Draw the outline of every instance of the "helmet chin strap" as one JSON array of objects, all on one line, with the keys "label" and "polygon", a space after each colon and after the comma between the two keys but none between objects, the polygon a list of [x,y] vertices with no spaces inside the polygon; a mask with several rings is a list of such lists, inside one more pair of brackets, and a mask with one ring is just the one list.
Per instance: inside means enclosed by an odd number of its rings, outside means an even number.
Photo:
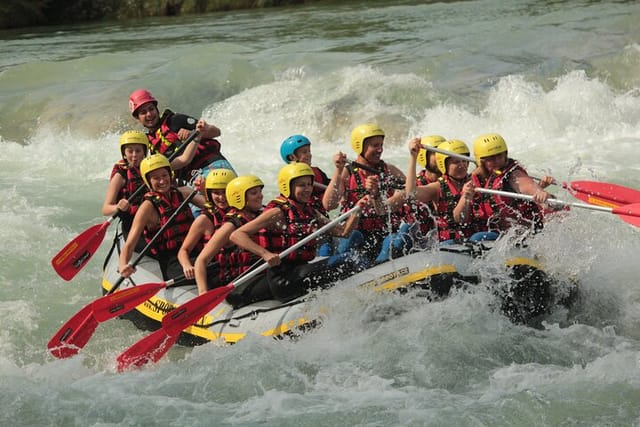
[{"label": "helmet chin strap", "polygon": [[379,162],[374,164],[375,163],[371,162],[369,158],[368,158],[363,154],[362,153],[362,158],[364,158],[367,162],[369,166],[370,164],[372,168],[377,168]]}]

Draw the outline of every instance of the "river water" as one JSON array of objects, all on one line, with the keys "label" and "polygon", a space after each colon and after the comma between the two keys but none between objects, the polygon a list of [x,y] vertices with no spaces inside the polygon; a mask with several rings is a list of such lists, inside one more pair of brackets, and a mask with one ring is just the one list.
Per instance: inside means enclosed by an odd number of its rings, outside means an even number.
[{"label": "river water", "polygon": [[[488,292],[460,293],[435,304],[412,296],[380,295],[365,299],[336,289],[318,297],[330,310],[323,326],[295,341],[250,337],[229,348],[213,343],[192,349],[175,346],[159,364],[124,374],[115,373],[115,356],[146,334],[122,319],[103,323],[78,357],[59,361],[46,354],[46,342],[65,320],[99,295],[101,268],[112,229],[92,261],[69,283],[59,278],[49,264],[53,255],[83,230],[106,219],[99,215],[109,172],[119,155],[117,145],[121,131],[139,128],[127,112],[127,94],[141,86],[152,91],[163,107],[205,118],[222,129],[223,152],[240,173],[256,173],[265,181],[267,198],[275,195],[280,142],[292,133],[305,133],[313,142],[314,163],[331,174],[331,155],[340,149],[350,154],[349,130],[364,121],[377,121],[387,132],[384,158],[406,170],[408,138],[419,135],[440,134],[472,143],[475,135],[497,131],[505,137],[511,153],[535,175],[550,173],[560,180],[602,180],[640,189],[640,4],[634,2],[484,0],[427,4],[415,1],[328,2],[318,5],[0,32],[0,259],[0,425],[58,426],[159,425],[389,426],[640,425],[640,231],[611,214],[575,209],[563,220],[550,223],[530,244],[543,255],[547,271],[580,283],[581,299],[572,310],[559,310],[538,329],[513,324],[491,308],[492,296]],[[565,190],[555,187],[559,199],[573,200]]]}]

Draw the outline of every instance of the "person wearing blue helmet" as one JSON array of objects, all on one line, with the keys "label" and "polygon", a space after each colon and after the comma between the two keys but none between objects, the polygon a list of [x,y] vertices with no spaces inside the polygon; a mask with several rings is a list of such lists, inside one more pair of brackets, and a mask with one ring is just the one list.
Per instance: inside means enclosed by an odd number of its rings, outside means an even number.
[{"label": "person wearing blue helmet", "polygon": [[[304,163],[310,166],[314,173],[314,206],[317,202],[318,207],[322,207],[321,201],[327,185],[330,181],[328,177],[320,168],[311,165],[312,158],[311,149],[311,141],[303,135],[297,134],[288,137],[281,143],[280,152],[282,158],[285,163],[298,162]],[[324,211],[323,207],[320,211]]]}]

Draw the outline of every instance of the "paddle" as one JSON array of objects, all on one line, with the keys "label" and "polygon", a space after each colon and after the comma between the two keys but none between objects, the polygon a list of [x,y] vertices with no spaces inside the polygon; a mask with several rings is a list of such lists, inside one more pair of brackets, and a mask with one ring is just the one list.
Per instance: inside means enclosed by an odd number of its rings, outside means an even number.
[{"label": "paddle", "polygon": [[[587,209],[611,213],[617,215],[624,221],[637,227],[640,227],[640,203],[628,204],[613,208],[580,203],[573,203],[550,198],[545,202],[552,205],[565,206]],[[475,191],[488,194],[521,199],[526,200],[533,201],[533,196],[517,193],[481,188],[476,188]]]},{"label": "paddle", "polygon": [[[144,295],[153,296],[150,293],[154,286],[137,286],[122,292],[114,293],[125,279],[121,276],[106,295],[88,304],[66,322],[48,342],[47,347],[53,356],[59,358],[66,358],[77,354],[79,350],[85,346],[97,327],[99,322],[112,318],[125,313],[136,306],[132,304]],[[186,206],[197,193],[197,190],[189,194],[167,221],[158,231],[138,255],[130,264],[135,267],[142,259],[161,235],[171,224],[180,211]],[[160,289],[159,284],[147,284],[156,286],[156,292]],[[113,316],[106,315],[109,310],[113,310]],[[97,302],[98,312],[93,308]]]},{"label": "paddle", "polygon": [[[148,283],[134,286],[113,294],[109,293],[93,301],[92,305],[94,317],[98,322],[102,322],[126,313],[130,311],[150,298],[163,288],[171,288],[181,286],[188,283],[193,283],[192,279],[187,279],[183,274],[176,278],[163,282]],[[218,262],[207,265],[207,270],[219,267]]]},{"label": "paddle", "polygon": [[[60,277],[67,281],[71,280],[87,263],[95,253],[102,242],[109,226],[118,216],[120,212],[116,212],[107,220],[103,223],[92,226],[73,239],[52,258],[51,263],[54,269]],[[169,158],[170,161],[180,154],[191,141],[198,136],[199,132],[194,131],[176,150]],[[148,188],[144,185],[140,185],[135,191],[127,200],[130,203]]]},{"label": "paddle", "polygon": [[[565,182],[561,183],[562,188],[566,189],[576,198],[590,204],[614,208],[629,204],[640,203],[640,191],[614,184],[605,183],[590,181],[575,181],[568,184]],[[477,163],[475,159],[468,156],[429,146],[422,145],[424,149],[474,163]],[[533,179],[540,180],[540,178],[532,177]],[[554,184],[559,185],[555,181]]]},{"label": "paddle", "polygon": [[602,206],[614,208],[629,204],[640,203],[640,191],[614,184],[589,181],[572,181],[569,190],[573,196],[587,203]]},{"label": "paddle", "polygon": [[[235,287],[254,277],[268,268],[268,264],[262,263],[259,267],[225,286],[211,290],[188,301],[165,315],[162,320],[162,327],[156,331],[144,337],[118,356],[118,370],[122,371],[132,366],[141,367],[150,361],[157,362],[175,343],[183,330],[196,322],[223,301]],[[356,206],[332,220],[294,245],[286,249],[279,254],[280,259],[284,257],[328,230],[352,214],[360,210],[360,206]]]}]

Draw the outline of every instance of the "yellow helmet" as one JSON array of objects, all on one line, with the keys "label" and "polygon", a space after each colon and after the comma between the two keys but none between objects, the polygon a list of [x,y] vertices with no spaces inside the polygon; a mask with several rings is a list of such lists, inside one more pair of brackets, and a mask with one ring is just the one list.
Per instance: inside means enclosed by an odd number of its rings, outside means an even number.
[{"label": "yellow helmet", "polygon": [[173,177],[173,171],[170,164],[169,160],[165,156],[161,154],[154,154],[148,157],[147,157],[141,161],[140,168],[141,175],[145,183],[150,190],[151,186],[147,178],[148,174],[153,171],[162,168],[168,168],[171,177]]},{"label": "yellow helmet", "polygon": [[205,190],[202,194],[207,202],[211,202],[209,194],[209,190],[224,190],[229,182],[233,179],[237,177],[236,173],[233,170],[221,168],[211,170],[208,174],[205,181]]},{"label": "yellow helmet", "polygon": [[[467,156],[471,153],[468,147],[463,141],[459,140],[450,140],[440,144],[438,148],[454,153],[463,155]],[[438,168],[442,174],[446,174],[446,160],[452,156],[440,153],[436,153],[436,164]]]},{"label": "yellow helmet", "polygon": [[246,192],[255,187],[264,187],[264,184],[261,179],[253,175],[245,175],[232,179],[227,185],[225,191],[227,202],[230,206],[240,210],[245,208],[246,203]]},{"label": "yellow helmet", "polygon": [[223,168],[211,170],[207,176],[205,182],[205,188],[208,189],[219,189],[217,190],[225,189],[230,181],[237,177],[236,173],[232,170]]},{"label": "yellow helmet", "polygon": [[358,126],[353,129],[351,135],[351,142],[352,148],[357,155],[362,154],[364,147],[364,142],[367,138],[375,136],[385,136],[384,132],[377,124],[371,123],[367,123]]},{"label": "yellow helmet", "polygon": [[130,130],[123,133],[120,138],[119,144],[122,155],[124,159],[124,150],[126,145],[131,145],[138,144],[143,145],[144,149],[144,155],[146,156],[148,152],[148,145],[149,143],[146,134],[141,131],[135,130]]},{"label": "yellow helmet", "polygon": [[507,152],[507,146],[505,141],[499,134],[493,133],[482,135],[474,141],[474,155],[478,165],[480,165],[480,160],[483,158],[488,157],[505,152]]},{"label": "yellow helmet", "polygon": [[[428,146],[436,148],[442,143],[446,141],[445,138],[439,135],[432,135],[426,136],[421,138],[421,144],[424,146]],[[425,148],[421,148],[418,154],[417,159],[418,164],[423,168],[427,168],[427,151]]]},{"label": "yellow helmet", "polygon": [[278,188],[281,194],[287,197],[291,197],[291,181],[300,177],[307,176],[314,177],[314,172],[308,164],[299,162],[297,163],[291,163],[280,169],[278,176]]}]

